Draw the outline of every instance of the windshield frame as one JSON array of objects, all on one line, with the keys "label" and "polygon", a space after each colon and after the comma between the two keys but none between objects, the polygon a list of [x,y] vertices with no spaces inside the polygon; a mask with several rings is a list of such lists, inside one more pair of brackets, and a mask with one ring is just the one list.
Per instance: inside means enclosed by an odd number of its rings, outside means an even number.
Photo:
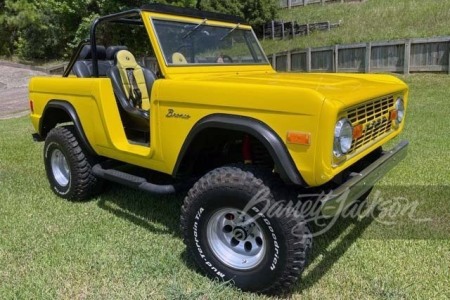
[{"label": "windshield frame", "polygon": [[[245,66],[248,67],[271,66],[270,62],[256,35],[251,26],[245,24],[235,23],[229,23],[214,21],[206,19],[182,18],[183,19],[175,18],[171,18],[167,16],[161,16],[149,15],[147,17],[150,22],[153,29],[155,37],[157,41],[159,50],[161,52],[163,61],[166,68],[187,68],[210,67],[219,67],[217,68]],[[184,23],[196,26],[200,24],[206,26],[225,28],[232,30],[238,29],[241,30],[245,30],[249,32],[254,40],[254,44],[258,49],[261,55],[261,62],[247,63],[198,63],[176,64],[170,63],[167,59],[162,42],[161,42],[158,31],[156,30],[155,21],[164,21],[178,23]],[[248,51],[252,54],[251,46],[247,43]]]}]

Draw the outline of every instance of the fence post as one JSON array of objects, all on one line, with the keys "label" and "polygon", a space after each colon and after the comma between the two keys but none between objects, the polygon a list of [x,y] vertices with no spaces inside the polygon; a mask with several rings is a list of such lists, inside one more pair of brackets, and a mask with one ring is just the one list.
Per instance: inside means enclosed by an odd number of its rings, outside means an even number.
[{"label": "fence post", "polygon": [[448,73],[450,76],[450,43],[446,44],[448,45],[449,50],[449,54],[448,69]]},{"label": "fence post", "polygon": [[267,23],[263,25],[263,40],[265,40],[266,32],[266,25]]},{"label": "fence post", "polygon": [[303,0],[303,6],[306,6],[308,4],[308,0]]},{"label": "fence post", "polygon": [[288,9],[291,9],[292,7],[292,0],[288,0],[287,3],[288,1],[287,5],[288,3]]},{"label": "fence post", "polygon": [[282,39],[286,38],[285,37],[285,31],[284,20],[281,20],[281,25],[282,35]]},{"label": "fence post", "polygon": [[339,49],[337,44],[336,46],[335,44],[333,53],[334,55],[334,64],[333,69],[334,69],[333,71],[337,73],[338,72],[339,56],[339,51],[338,53]]},{"label": "fence post", "polygon": [[369,43],[366,44],[365,62],[365,73],[370,73],[371,71],[371,50],[372,46],[370,41]]},{"label": "fence post", "polygon": [[311,48],[307,48],[306,57],[306,70],[307,72],[311,72]]},{"label": "fence post", "polygon": [[324,5],[325,5],[325,0],[321,0],[321,4]]},{"label": "fence post", "polygon": [[291,51],[287,51],[286,56],[286,71],[289,72],[291,71]]},{"label": "fence post", "polygon": [[410,71],[410,65],[411,47],[411,40],[407,40],[405,41],[404,52],[404,68],[403,72],[405,75],[409,75]]},{"label": "fence post", "polygon": [[274,70],[276,70],[276,61],[277,53],[273,53],[275,54],[272,54],[272,65]]},{"label": "fence post", "polygon": [[271,23],[272,38],[273,41],[275,38],[275,27],[274,20],[272,20]]},{"label": "fence post", "polygon": [[295,22],[292,21],[291,23],[292,37],[295,38],[296,37],[295,28]]}]

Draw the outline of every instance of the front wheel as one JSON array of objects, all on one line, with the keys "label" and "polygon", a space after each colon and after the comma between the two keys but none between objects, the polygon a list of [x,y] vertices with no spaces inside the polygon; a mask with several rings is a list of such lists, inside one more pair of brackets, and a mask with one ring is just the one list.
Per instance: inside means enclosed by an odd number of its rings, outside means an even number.
[{"label": "front wheel", "polygon": [[46,139],[44,149],[44,159],[45,167],[49,183],[54,193],[63,198],[74,201],[79,201],[88,199],[99,191],[101,187],[101,180],[95,177],[92,171],[93,161],[93,157],[88,154],[80,145],[76,136],[70,128],[62,127],[56,127],[49,132]]},{"label": "front wheel", "polygon": [[[306,256],[311,244],[311,237],[307,226],[300,217],[282,209],[288,199],[282,199],[276,188],[270,187],[275,179],[270,173],[254,167],[239,166],[219,168],[210,172],[200,179],[189,192],[184,202],[181,219],[184,241],[193,259],[207,275],[226,281],[231,281],[242,290],[275,294],[282,293],[296,283],[306,264]],[[270,208],[279,208],[275,214]]]}]

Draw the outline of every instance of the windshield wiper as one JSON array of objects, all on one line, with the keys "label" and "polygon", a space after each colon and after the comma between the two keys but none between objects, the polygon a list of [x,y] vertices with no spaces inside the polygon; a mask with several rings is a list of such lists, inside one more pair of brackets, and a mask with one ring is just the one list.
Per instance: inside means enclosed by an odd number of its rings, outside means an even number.
[{"label": "windshield wiper", "polygon": [[240,23],[237,24],[237,25],[228,31],[225,35],[220,38],[220,41],[224,40],[224,39],[237,29],[240,27]]},{"label": "windshield wiper", "polygon": [[202,22],[197,25],[188,32],[182,37],[182,39],[186,39],[188,37],[193,33],[199,29],[201,27],[207,22],[207,21],[206,17]]}]

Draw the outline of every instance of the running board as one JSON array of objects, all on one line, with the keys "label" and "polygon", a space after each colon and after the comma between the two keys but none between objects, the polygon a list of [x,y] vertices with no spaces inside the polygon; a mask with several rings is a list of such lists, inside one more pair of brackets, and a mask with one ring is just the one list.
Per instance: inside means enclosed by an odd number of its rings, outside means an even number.
[{"label": "running board", "polygon": [[156,194],[173,194],[177,192],[175,185],[159,185],[148,182],[145,178],[133,175],[128,173],[113,169],[105,169],[99,164],[93,165],[92,171],[97,177],[114,182],[136,189]]}]

